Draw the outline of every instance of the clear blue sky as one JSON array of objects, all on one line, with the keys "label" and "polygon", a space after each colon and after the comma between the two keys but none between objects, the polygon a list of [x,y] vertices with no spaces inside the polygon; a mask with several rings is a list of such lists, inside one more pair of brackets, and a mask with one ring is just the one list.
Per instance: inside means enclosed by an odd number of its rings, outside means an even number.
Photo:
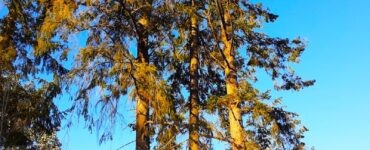
[{"label": "clear blue sky", "polygon": [[[301,63],[295,66],[296,72],[306,79],[316,79],[316,84],[299,92],[287,91],[283,92],[273,92],[273,97],[283,97],[283,102],[289,110],[299,114],[303,124],[309,128],[304,140],[309,147],[313,146],[318,150],[370,150],[370,44],[370,0],[365,0],[262,0],[265,6],[280,16],[276,22],[265,26],[264,31],[272,36],[293,38],[299,36],[308,40],[308,47],[301,59]],[[97,150],[115,149],[128,142],[134,140],[135,133],[118,125],[114,142],[107,142],[99,147],[96,133],[91,134],[81,125],[73,127],[68,131],[64,129],[58,134],[63,144],[63,149],[74,150],[84,149]],[[271,89],[274,85],[261,73],[260,81],[255,85],[263,89]],[[56,102],[62,107],[70,101],[63,98]],[[124,122],[132,122],[129,118],[135,115],[131,113],[126,113]],[[131,144],[123,149],[133,149],[135,144]],[[0,16],[4,15],[4,9],[0,6]],[[222,149],[222,145],[218,146],[214,145],[216,149]],[[261,0],[253,0],[256,2]]]}]

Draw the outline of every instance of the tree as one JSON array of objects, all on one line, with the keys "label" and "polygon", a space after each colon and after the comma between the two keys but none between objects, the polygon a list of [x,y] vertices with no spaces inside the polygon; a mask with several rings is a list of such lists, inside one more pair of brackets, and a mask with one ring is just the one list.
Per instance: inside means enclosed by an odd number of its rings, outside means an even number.
[{"label": "tree", "polygon": [[[254,75],[256,68],[262,68],[275,80],[282,79],[283,85],[276,85],[276,89],[293,89],[298,90],[304,87],[312,85],[315,81],[304,81],[299,77],[295,76],[293,72],[289,72],[289,62],[297,63],[300,55],[304,49],[304,44],[298,39],[293,40],[292,42],[287,39],[275,38],[271,38],[264,34],[253,30],[262,26],[261,22],[272,22],[278,17],[262,7],[262,4],[253,4],[247,1],[227,1],[218,0],[209,3],[208,12],[218,12],[215,14],[208,14],[208,23],[213,32],[215,44],[215,48],[220,50],[218,58],[225,63],[219,65],[224,69],[226,84],[227,95],[218,100],[225,103],[220,107],[226,107],[228,111],[228,118],[220,117],[224,121],[229,122],[229,126],[230,139],[233,149],[258,149],[264,145],[253,137],[268,137],[269,141],[277,141],[277,147],[284,147],[285,144],[292,144],[294,148],[302,147],[299,141],[301,132],[297,133],[294,140],[280,140],[284,138],[290,139],[291,136],[296,134],[293,124],[297,124],[299,122],[292,123],[290,118],[285,116],[290,116],[294,117],[295,115],[270,105],[260,102],[268,97],[266,92],[259,99],[258,93],[251,85],[250,81],[254,82],[257,78]],[[247,127],[244,126],[243,116],[251,117],[248,121]],[[264,124],[262,130],[260,126],[255,126],[262,122]],[[246,56],[240,55],[245,51]],[[242,49],[244,45],[247,49]],[[273,145],[267,144],[271,148]],[[258,120],[261,116],[262,120]]]},{"label": "tree", "polygon": [[[166,116],[171,112],[171,100],[167,94],[169,88],[162,79],[161,68],[163,64],[162,57],[163,49],[159,46],[164,33],[168,33],[164,30],[171,27],[162,26],[162,22],[169,23],[166,20],[166,15],[160,12],[167,7],[163,1],[154,1],[149,0],[145,1],[87,1],[80,5],[88,7],[75,19],[76,24],[75,28],[79,31],[88,31],[89,35],[86,47],[80,49],[76,62],[76,67],[71,71],[69,75],[73,81],[79,81],[80,86],[76,100],[81,100],[82,104],[76,102],[72,109],[78,109],[91,126],[97,121],[102,123],[105,119],[101,118],[94,120],[94,116],[88,115],[90,102],[89,93],[99,88],[103,91],[98,101],[101,107],[101,113],[108,112],[108,116],[111,122],[114,123],[118,108],[118,103],[121,98],[129,93],[132,99],[136,100],[136,123],[133,128],[136,132],[136,149],[149,149],[150,137],[155,129],[148,126],[158,124],[166,120]],[[101,141],[112,138],[109,130],[101,136]],[[135,47],[137,54],[134,54],[129,48],[130,42],[136,43]],[[154,111],[149,114],[150,110]]]},{"label": "tree", "polygon": [[199,77],[198,73],[199,61],[198,57],[199,53],[197,36],[198,24],[198,19],[196,15],[196,10],[198,9],[194,8],[195,7],[197,7],[196,2],[193,0],[191,2],[191,7],[193,7],[193,10],[190,15],[191,28],[191,32],[190,53],[190,63],[189,67],[190,75],[190,93],[189,116],[189,149],[194,150],[198,150],[199,148],[199,127],[199,106],[200,108],[198,93],[198,77]]},{"label": "tree", "polygon": [[[5,1],[6,6],[9,11],[5,17],[0,19],[0,75],[1,115],[0,146],[6,148],[37,149],[59,149],[60,145],[55,133],[59,130],[61,119],[63,115],[54,104],[53,100],[61,91],[61,83],[59,79],[68,71],[56,61],[51,55],[51,51],[40,54],[36,52],[38,44],[38,35],[42,34],[41,27],[45,20],[46,7],[37,1],[29,0],[25,1]],[[39,75],[46,72],[52,73],[54,76],[50,82],[44,79]],[[62,47],[55,43],[53,47],[46,47],[51,50],[55,50]],[[52,39],[46,39],[45,42],[50,41]]]},{"label": "tree", "polygon": [[52,93],[53,84],[45,85],[43,88],[36,90],[33,84],[29,84],[24,87],[19,84],[15,74],[8,74],[8,78],[4,73],[0,78],[1,84],[1,88],[0,92],[2,97],[0,106],[1,108],[1,118],[0,131],[1,135],[0,146],[4,148],[38,149],[59,149],[61,145],[55,134],[59,129],[61,119],[57,108],[53,102],[54,93]]},{"label": "tree", "polygon": [[235,50],[233,47],[233,41],[231,33],[233,29],[231,19],[230,8],[224,7],[222,2],[218,1],[216,3],[217,9],[221,22],[221,39],[223,46],[223,52],[222,52],[226,59],[225,62],[225,70],[226,84],[227,98],[232,101],[228,103],[228,108],[229,124],[230,132],[233,144],[232,145],[234,150],[241,149],[246,149],[246,145],[243,143],[246,138],[245,133],[243,129],[242,115],[239,104],[239,100],[237,96],[238,91],[237,74],[235,66],[236,65],[235,56]]},{"label": "tree", "polygon": [[175,95],[184,95],[185,87],[189,95],[187,100],[180,99],[178,100],[179,107],[184,109],[177,109],[178,114],[189,114],[189,116],[184,115],[189,121],[181,123],[179,128],[183,129],[189,133],[188,143],[189,149],[206,149],[210,148],[211,141],[210,134],[212,130],[209,126],[212,126],[205,117],[206,113],[204,110],[208,99],[211,95],[221,95],[225,92],[223,89],[224,83],[219,72],[211,55],[214,50],[208,48],[209,44],[207,40],[208,39],[210,30],[204,24],[204,20],[202,17],[207,3],[203,1],[178,1],[173,4],[173,11],[170,12],[173,20],[174,20],[174,26],[172,30],[172,34],[168,36],[170,40],[166,43],[170,44],[171,49],[168,50],[170,54],[168,60],[168,69],[166,70],[170,75],[167,80],[171,83],[171,88],[174,89]]}]

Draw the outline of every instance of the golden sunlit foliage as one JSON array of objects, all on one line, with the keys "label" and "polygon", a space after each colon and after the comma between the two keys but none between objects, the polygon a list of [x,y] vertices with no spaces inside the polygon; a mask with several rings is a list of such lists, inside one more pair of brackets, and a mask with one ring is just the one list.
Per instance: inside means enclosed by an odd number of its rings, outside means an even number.
[{"label": "golden sunlit foliage", "polygon": [[57,32],[58,31],[62,30],[64,25],[64,28],[71,28],[67,26],[71,26],[73,20],[73,14],[77,7],[77,5],[75,1],[71,0],[40,0],[38,5],[44,6],[45,11],[44,21],[41,25],[41,28],[39,33],[37,36],[37,45],[35,48],[35,55],[38,56],[42,55],[48,51],[55,49],[56,44],[53,44],[52,40],[51,40]]},{"label": "golden sunlit foliage", "polygon": [[[10,94],[12,107],[2,112],[2,122],[4,117],[12,124],[1,123],[2,127],[14,129],[19,139],[12,139],[14,133],[2,133],[0,145],[33,147],[45,149],[59,148],[60,144],[55,135],[60,125],[60,120],[64,114],[59,112],[53,101],[58,94],[70,94],[73,100],[72,107],[65,112],[83,116],[89,129],[103,129],[99,143],[113,138],[112,126],[116,124],[121,112],[130,109],[128,105],[121,103],[125,97],[135,103],[136,122],[125,124],[136,131],[136,149],[182,149],[187,144],[191,150],[204,149],[212,149],[212,140],[218,140],[229,144],[231,149],[304,149],[304,144],[301,140],[306,129],[297,118],[297,114],[285,111],[280,98],[272,100],[269,91],[261,92],[253,85],[258,80],[257,71],[265,71],[275,83],[275,90],[297,90],[313,85],[314,81],[310,80],[306,81],[297,76],[290,65],[299,62],[300,57],[305,48],[305,42],[298,38],[293,40],[271,37],[257,30],[265,24],[277,20],[277,15],[273,14],[261,4],[254,4],[247,0],[235,1],[218,0],[210,1],[191,0],[187,1],[147,0],[31,0],[13,1],[5,1],[10,13],[0,20],[0,72],[2,92]],[[67,44],[73,42],[70,37],[82,33],[86,34],[88,40],[76,51]],[[20,113],[10,117],[12,110],[16,110]],[[179,141],[184,135],[190,134],[185,141]],[[64,63],[73,63],[68,71]],[[50,80],[42,79],[42,76],[52,76]],[[97,108],[98,116],[90,112]],[[9,89],[7,83],[17,85]],[[9,76],[19,77],[10,81]],[[42,122],[34,125],[35,119]],[[35,127],[26,130],[27,126]],[[155,140],[156,145],[150,145]],[[27,111],[32,113],[22,114]],[[37,147],[34,143],[42,146]]]}]

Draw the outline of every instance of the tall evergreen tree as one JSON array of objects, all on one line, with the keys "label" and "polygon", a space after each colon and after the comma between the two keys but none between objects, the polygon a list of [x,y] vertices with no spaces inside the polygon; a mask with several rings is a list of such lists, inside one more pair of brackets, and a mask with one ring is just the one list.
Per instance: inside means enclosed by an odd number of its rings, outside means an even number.
[{"label": "tall evergreen tree", "polygon": [[[150,0],[136,1],[120,1],[89,1],[80,5],[88,7],[76,18],[76,28],[80,31],[85,31],[89,32],[87,46],[80,49],[76,62],[76,66],[69,75],[73,81],[79,81],[80,87],[76,99],[83,103],[76,103],[72,108],[77,108],[89,123],[102,122],[107,119],[101,118],[96,120],[89,113],[89,109],[90,102],[89,93],[95,91],[100,88],[102,92],[98,102],[102,109],[101,113],[107,112],[108,116],[113,124],[119,107],[118,104],[119,100],[129,92],[132,99],[136,100],[136,123],[133,128],[136,132],[136,149],[149,149],[150,137],[155,128],[148,128],[152,125],[159,124],[166,119],[166,115],[171,111],[171,100],[167,95],[168,87],[162,77],[161,69],[163,65],[162,55],[163,50],[160,46],[163,35],[169,27],[163,26],[161,21],[168,23],[166,19],[166,14],[161,13],[168,6],[162,1],[154,1]],[[112,138],[109,130],[100,137],[102,141]],[[129,48],[131,43],[136,43],[135,47],[137,52],[135,55]]]},{"label": "tall evergreen tree", "polygon": [[189,64],[190,84],[189,88],[190,90],[190,94],[189,99],[190,97],[189,103],[190,101],[189,108],[189,149],[194,150],[198,150],[200,145],[199,144],[199,113],[200,109],[198,89],[198,84],[199,77],[198,73],[199,61],[198,57],[199,53],[197,32],[198,28],[198,18],[196,14],[197,8],[196,9],[197,6],[195,0],[191,0],[191,7],[193,7],[192,11],[190,15],[191,30],[190,45],[190,66]]},{"label": "tall evergreen tree", "polygon": [[224,69],[226,80],[226,85],[227,97],[230,101],[228,105],[229,127],[229,131],[231,136],[232,142],[232,146],[234,150],[241,149],[246,149],[246,146],[244,142],[246,138],[245,132],[243,128],[242,114],[240,108],[238,94],[238,85],[236,68],[235,53],[235,47],[233,47],[233,42],[232,35],[233,29],[231,17],[231,12],[229,7],[224,7],[225,4],[221,1],[216,1],[216,5],[221,24],[220,26],[221,30],[221,41],[223,45],[223,55],[225,55],[225,71]]},{"label": "tall evergreen tree", "polygon": [[[224,69],[226,84],[227,96],[219,98],[218,103],[222,103],[220,111],[226,110],[222,107],[227,107],[227,117],[221,114],[221,119],[229,123],[225,127],[229,127],[230,141],[233,149],[259,149],[262,147],[283,148],[287,145],[297,148],[303,146],[300,142],[301,133],[305,128],[298,132],[295,128],[293,124],[299,124],[299,121],[292,121],[295,115],[284,111],[280,108],[273,105],[269,105],[261,101],[264,99],[270,99],[267,93],[260,93],[254,88],[250,82],[254,82],[257,78],[254,74],[257,68],[262,68],[270,75],[274,81],[282,80],[284,82],[280,85],[276,85],[276,89],[293,89],[298,90],[304,87],[312,85],[314,81],[304,81],[299,77],[295,76],[293,72],[289,72],[289,62],[298,63],[298,58],[304,49],[304,44],[298,39],[291,41],[287,39],[275,38],[271,38],[262,33],[255,31],[256,28],[260,28],[263,22],[272,22],[278,17],[262,7],[262,4],[253,4],[248,1],[230,1],[216,0],[210,2],[208,8],[209,12],[217,12],[213,14],[208,13],[207,17],[209,26],[213,32],[216,49],[220,49],[219,58],[225,63],[221,65]],[[264,144],[261,144],[260,138],[265,138],[269,140],[262,140]],[[243,120],[243,116],[247,116],[247,121]],[[291,139],[293,135],[295,139]],[[270,143],[273,140],[274,144]]]},{"label": "tall evergreen tree", "polygon": [[177,89],[176,93],[179,95],[187,95],[182,87],[186,88],[189,95],[188,100],[183,103],[179,101],[180,108],[186,106],[185,109],[179,109],[177,110],[179,114],[189,114],[187,118],[189,120],[187,123],[183,122],[180,128],[189,131],[187,142],[190,149],[206,149],[210,148],[210,134],[212,130],[209,126],[212,126],[205,117],[209,114],[203,111],[208,98],[212,95],[221,95],[225,92],[222,87],[224,83],[218,70],[219,68],[215,64],[215,60],[210,54],[215,50],[208,48],[209,30],[206,26],[202,17],[207,3],[203,1],[190,1],[175,1],[173,11],[170,16],[175,20],[173,31],[174,34],[170,35],[170,39],[169,44],[171,45],[169,62],[168,63],[168,71],[170,75],[168,79],[173,89]]},{"label": "tall evergreen tree", "polygon": [[[61,93],[62,84],[60,79],[67,73],[67,69],[64,68],[53,55],[53,52],[64,48],[61,43],[53,43],[51,38],[47,38],[41,41],[52,44],[41,46],[40,36],[47,32],[43,27],[47,21],[48,10],[50,6],[44,5],[44,1],[28,0],[21,1],[4,1],[6,7],[9,11],[4,17],[0,19],[0,78],[1,82],[0,86],[1,104],[1,131],[0,147],[5,148],[36,149],[60,149],[60,144],[55,134],[59,129],[62,115],[53,101],[56,96]],[[52,76],[51,80],[47,80],[40,74]],[[49,50],[40,53],[40,48]],[[57,25],[62,25],[62,23],[58,23]]]}]

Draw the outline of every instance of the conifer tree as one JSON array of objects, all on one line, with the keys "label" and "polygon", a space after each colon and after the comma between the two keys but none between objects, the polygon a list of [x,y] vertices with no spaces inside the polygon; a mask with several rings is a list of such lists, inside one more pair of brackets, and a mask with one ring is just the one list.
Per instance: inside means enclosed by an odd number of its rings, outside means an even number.
[{"label": "conifer tree", "polygon": [[190,15],[191,28],[190,47],[190,64],[189,68],[190,80],[190,92],[189,99],[190,97],[189,103],[190,101],[189,108],[189,149],[194,150],[198,150],[199,148],[199,114],[200,109],[198,90],[199,92],[198,85],[198,75],[199,77],[198,72],[199,62],[198,57],[199,53],[197,37],[198,23],[198,19],[196,15],[196,11],[197,7],[195,0],[191,0],[191,7],[193,7],[192,11]]},{"label": "conifer tree", "polygon": [[241,149],[246,149],[246,144],[245,146],[244,140],[247,138],[243,129],[242,114],[240,108],[238,94],[238,87],[237,74],[235,64],[236,66],[235,56],[236,50],[233,46],[232,31],[233,30],[231,16],[230,12],[229,7],[224,7],[222,1],[216,1],[217,12],[218,12],[221,22],[220,29],[221,27],[221,41],[223,45],[223,52],[222,52],[226,59],[224,60],[226,65],[225,70],[224,69],[225,74],[227,97],[230,101],[228,105],[229,127],[229,131],[231,136],[232,142],[232,146],[234,150]]},{"label": "conifer tree", "polygon": [[[91,105],[89,93],[93,92],[100,88],[102,92],[98,101],[99,107],[101,107],[101,113],[107,113],[107,115],[102,114],[101,116],[107,116],[113,124],[119,108],[126,108],[123,106],[118,106],[119,100],[129,93],[129,96],[136,101],[136,123],[133,128],[136,132],[136,149],[149,149],[150,138],[155,130],[153,125],[160,124],[165,120],[171,110],[172,102],[167,94],[169,88],[162,79],[161,69],[163,65],[162,54],[163,50],[160,46],[163,35],[169,27],[161,26],[163,22],[167,23],[171,20],[166,20],[166,14],[161,13],[167,7],[163,1],[158,1],[144,0],[142,1],[88,1],[80,4],[87,7],[76,19],[76,28],[80,31],[85,31],[89,32],[87,46],[80,49],[76,62],[76,66],[69,75],[73,81],[80,81],[78,95],[76,98],[77,102],[72,108],[79,110],[80,114],[84,116],[90,126],[97,121],[100,124],[108,119],[99,117],[96,121],[93,116],[89,114],[89,105]],[[101,137],[101,141],[112,138],[111,131],[108,129]],[[129,48],[131,42],[136,44],[136,55]]]},{"label": "conifer tree", "polygon": [[[229,128],[228,132],[232,149],[259,149],[268,147],[271,148],[284,148],[288,145],[295,148],[301,148],[303,144],[299,140],[306,129],[304,127],[300,130],[295,129],[295,125],[299,124],[299,121],[293,119],[296,115],[286,111],[275,105],[270,105],[262,101],[270,98],[268,93],[261,93],[256,89],[254,89],[251,83],[255,82],[257,78],[254,74],[257,68],[262,68],[270,75],[274,81],[282,81],[282,84],[274,86],[279,90],[283,89],[287,90],[291,89],[298,90],[304,87],[312,85],[314,81],[304,81],[299,77],[294,75],[294,72],[289,72],[289,62],[297,63],[300,55],[304,49],[304,44],[298,39],[291,41],[287,39],[276,38],[272,38],[262,33],[255,31],[256,28],[260,28],[263,22],[272,22],[278,17],[262,7],[262,4],[253,4],[248,1],[229,1],[217,0],[209,2],[208,12],[217,12],[214,14],[207,13],[208,27],[212,29],[215,48],[220,50],[218,58],[225,63],[219,65],[224,69],[226,84],[227,96],[216,98],[219,104],[221,103],[219,110],[221,120],[229,124],[223,126]],[[248,119],[243,121],[243,116]],[[291,139],[292,136],[296,138]]]},{"label": "conifer tree", "polygon": [[170,40],[168,43],[171,45],[169,62],[168,63],[168,71],[171,76],[167,79],[171,84],[172,88],[177,90],[175,91],[176,95],[180,95],[184,94],[181,87],[186,87],[189,94],[188,100],[184,103],[180,98],[179,102],[180,108],[186,108],[176,110],[180,114],[189,114],[187,123],[183,122],[179,128],[184,129],[189,132],[187,142],[190,149],[210,149],[211,139],[211,125],[205,117],[208,114],[204,111],[208,98],[212,95],[216,96],[224,93],[222,86],[224,85],[214,58],[212,58],[211,54],[214,50],[207,47],[210,45],[207,40],[209,39],[209,28],[207,28],[202,17],[207,3],[203,1],[190,1],[176,1],[173,10],[170,15],[175,22],[173,30],[176,34],[169,36]]},{"label": "conifer tree", "polygon": [[[26,0],[22,1],[4,1],[8,12],[4,17],[0,19],[0,78],[1,82],[0,86],[1,104],[1,134],[0,147],[4,148],[31,149],[60,149],[60,144],[55,134],[59,130],[61,118],[64,116],[59,111],[53,100],[61,91],[62,84],[60,79],[67,73],[67,69],[64,68],[53,55],[53,52],[63,49],[63,45],[59,43],[53,43],[51,37],[42,41],[52,43],[52,46],[42,46],[43,49],[51,50],[39,53],[40,44],[39,36],[45,33],[42,27],[47,23],[47,9],[51,6],[44,5],[43,1]],[[52,76],[51,80],[47,80],[40,75],[43,74]]]}]

